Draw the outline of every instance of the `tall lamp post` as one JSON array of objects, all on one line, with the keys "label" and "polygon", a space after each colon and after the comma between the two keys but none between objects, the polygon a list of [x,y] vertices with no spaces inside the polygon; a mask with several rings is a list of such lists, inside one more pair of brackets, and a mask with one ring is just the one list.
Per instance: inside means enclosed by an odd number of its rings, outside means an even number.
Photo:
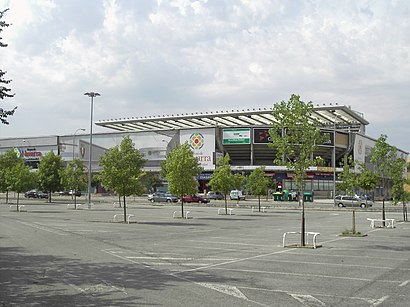
[{"label": "tall lamp post", "polygon": [[93,102],[95,97],[100,96],[100,94],[96,92],[88,92],[83,95],[89,96],[91,99],[90,120],[90,132],[89,151],[89,155],[88,176],[88,209],[91,209],[91,184],[92,164],[92,138],[93,134],[92,130],[93,126]]},{"label": "tall lamp post", "polygon": [[84,131],[87,129],[83,128],[80,128],[76,130],[73,136],[72,152],[72,161],[74,161],[74,155],[75,139],[76,135],[78,131]]},{"label": "tall lamp post", "polygon": [[333,199],[337,196],[335,195],[336,191],[336,117],[337,119],[335,110],[334,110],[330,112],[332,112],[334,116],[333,121],[333,158],[332,156],[333,164],[332,162],[333,170]]}]

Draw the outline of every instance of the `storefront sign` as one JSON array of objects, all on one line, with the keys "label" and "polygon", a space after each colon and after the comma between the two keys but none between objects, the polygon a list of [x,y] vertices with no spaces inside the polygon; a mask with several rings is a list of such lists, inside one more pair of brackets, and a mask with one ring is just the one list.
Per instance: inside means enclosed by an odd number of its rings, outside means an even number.
[{"label": "storefront sign", "polygon": [[224,145],[235,144],[250,144],[250,128],[238,128],[236,129],[223,129],[223,143]]},{"label": "storefront sign", "polygon": [[40,160],[40,159],[42,156],[42,152],[36,151],[36,149],[34,148],[28,148],[24,150],[25,149],[18,148],[14,148],[14,152],[15,152],[17,157],[19,158],[23,158],[27,160]]}]

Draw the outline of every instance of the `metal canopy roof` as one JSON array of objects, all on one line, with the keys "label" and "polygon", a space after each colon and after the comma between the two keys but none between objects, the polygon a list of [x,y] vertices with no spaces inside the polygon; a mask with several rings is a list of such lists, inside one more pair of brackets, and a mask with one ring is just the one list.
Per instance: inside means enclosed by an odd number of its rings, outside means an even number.
[{"label": "metal canopy roof", "polygon": [[[201,112],[171,115],[147,116],[143,117],[120,119],[101,120],[95,123],[96,125],[124,132],[154,131],[161,130],[186,129],[195,128],[220,127],[224,128],[250,126],[269,126],[274,119],[272,112],[273,108],[261,108],[255,109],[207,112]],[[338,129],[348,129],[351,131],[362,131],[369,122],[365,120],[363,114],[352,110],[347,106],[332,105],[328,106],[320,106],[314,107],[310,118],[312,122],[316,123],[318,127],[332,127],[336,125]]]}]

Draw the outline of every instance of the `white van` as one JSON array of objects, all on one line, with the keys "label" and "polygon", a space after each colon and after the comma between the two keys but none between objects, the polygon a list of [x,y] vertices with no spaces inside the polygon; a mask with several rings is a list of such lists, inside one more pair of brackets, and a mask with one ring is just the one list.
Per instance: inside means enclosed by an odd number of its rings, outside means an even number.
[{"label": "white van", "polygon": [[245,196],[243,195],[241,190],[232,190],[230,193],[230,199],[233,200],[245,200]]}]

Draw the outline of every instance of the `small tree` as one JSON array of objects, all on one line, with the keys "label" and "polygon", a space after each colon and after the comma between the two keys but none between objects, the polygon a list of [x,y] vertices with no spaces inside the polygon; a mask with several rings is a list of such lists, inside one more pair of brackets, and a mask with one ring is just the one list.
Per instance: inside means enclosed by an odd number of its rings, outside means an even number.
[{"label": "small tree", "polygon": [[167,156],[165,161],[161,165],[161,175],[168,180],[168,187],[170,192],[181,199],[181,217],[184,218],[184,203],[181,197],[185,195],[190,195],[196,193],[198,190],[198,182],[196,178],[203,170],[188,143],[187,142],[174,148]]},{"label": "small tree", "polygon": [[252,171],[247,180],[247,184],[246,185],[248,190],[254,195],[258,197],[258,205],[259,213],[261,210],[261,196],[265,195],[267,194],[267,190],[270,183],[270,179],[265,176],[264,167],[259,167]]},{"label": "small tree", "polygon": [[61,179],[61,175],[64,168],[64,164],[62,160],[61,156],[55,154],[51,151],[43,156],[38,167],[37,175],[40,189],[48,192],[49,197],[48,198],[48,202],[51,202],[51,193],[62,189]]},{"label": "small tree", "polygon": [[234,179],[234,175],[232,174],[231,169],[229,163],[230,157],[228,153],[224,157],[220,157],[217,162],[215,171],[213,173],[209,182],[209,184],[212,188],[212,190],[219,192],[224,196],[225,210],[225,214],[228,214],[227,203],[227,196],[235,185]]},{"label": "small tree", "polygon": [[275,162],[280,165],[285,164],[289,170],[293,170],[294,174],[293,179],[299,191],[299,203],[301,203],[302,212],[301,225],[301,246],[305,246],[305,209],[303,195],[305,179],[307,176],[307,169],[315,164],[313,157],[314,152],[317,148],[317,144],[321,144],[326,138],[320,134],[320,130],[312,118],[313,106],[312,102],[306,103],[300,100],[300,96],[292,95],[288,102],[283,101],[274,105],[272,115],[274,119],[270,131],[271,142],[270,146],[276,150],[276,158]]},{"label": "small tree", "polygon": [[75,211],[77,208],[77,204],[76,200],[77,194],[76,192],[86,189],[87,185],[87,176],[85,170],[84,164],[81,160],[76,158],[68,163],[66,167],[62,173],[61,180],[62,185],[63,185],[65,190],[72,190],[74,198],[74,205]]},{"label": "small tree", "polygon": [[19,162],[15,165],[13,167],[7,174],[8,179],[7,180],[10,184],[10,190],[17,192],[17,211],[19,211],[19,194],[33,188],[35,185],[35,181],[33,177],[33,173],[30,172],[31,168],[25,165],[23,161],[19,159]]},{"label": "small tree", "polygon": [[404,189],[404,185],[406,181],[404,174],[406,166],[406,162],[403,158],[396,156],[396,159],[393,161],[391,169],[392,189],[393,204],[398,204],[402,200],[403,208],[403,220],[406,221],[407,219],[407,208],[405,203],[407,196]]},{"label": "small tree", "polygon": [[130,136],[125,136],[120,145],[113,148],[108,152],[105,152],[103,156],[100,157],[100,165],[102,169],[99,176],[102,184],[106,189],[116,191],[123,199],[124,222],[126,222],[127,212],[126,201],[126,197],[132,195],[138,195],[142,194],[142,188],[141,179],[144,175],[142,169],[145,163],[143,155],[139,150],[135,148]]},{"label": "small tree", "polygon": [[2,192],[6,192],[6,205],[8,202],[8,193],[10,190],[10,184],[12,180],[12,177],[7,176],[8,172],[10,172],[13,168],[13,167],[19,163],[21,159],[17,157],[16,152],[15,154],[14,150],[10,149],[0,156],[0,191]]},{"label": "small tree", "polygon": [[[0,69],[0,99],[2,100],[5,98],[10,98],[14,97],[14,94],[10,94],[11,89],[4,86],[2,86],[8,84],[12,81],[10,80],[4,79],[5,73],[7,72]],[[0,107],[0,123],[5,124],[9,124],[6,118],[13,115],[15,111],[16,108],[15,108],[11,110],[4,110],[4,109]],[[6,10],[0,11],[0,35],[3,30],[3,28],[7,27],[11,24],[6,23],[5,21],[1,21],[4,15],[8,10],[9,9],[4,9]],[[2,37],[0,36],[0,47],[7,47],[7,44],[6,44],[1,41]]]},{"label": "small tree", "polygon": [[340,182],[338,184],[338,189],[345,192],[347,194],[352,195],[354,194],[354,190],[357,185],[357,176],[354,170],[355,166],[355,161],[354,161],[352,156],[345,156],[343,161],[339,164],[342,168],[342,172],[338,174],[338,178]]},{"label": "small tree", "polygon": [[358,167],[359,169],[359,173],[357,177],[357,185],[362,189],[367,192],[374,190],[377,184],[378,180],[377,176],[362,162],[363,163],[359,163]]},{"label": "small tree", "polygon": [[[385,211],[385,200],[387,196],[387,187],[389,178],[392,174],[392,165],[397,157],[397,152],[395,147],[391,146],[387,143],[387,136],[382,134],[377,140],[375,145],[372,149],[370,155],[370,162],[374,164],[374,169],[375,173],[378,177],[381,183],[383,190],[382,220],[385,220],[386,216]],[[385,224],[383,221],[383,227]]]}]

